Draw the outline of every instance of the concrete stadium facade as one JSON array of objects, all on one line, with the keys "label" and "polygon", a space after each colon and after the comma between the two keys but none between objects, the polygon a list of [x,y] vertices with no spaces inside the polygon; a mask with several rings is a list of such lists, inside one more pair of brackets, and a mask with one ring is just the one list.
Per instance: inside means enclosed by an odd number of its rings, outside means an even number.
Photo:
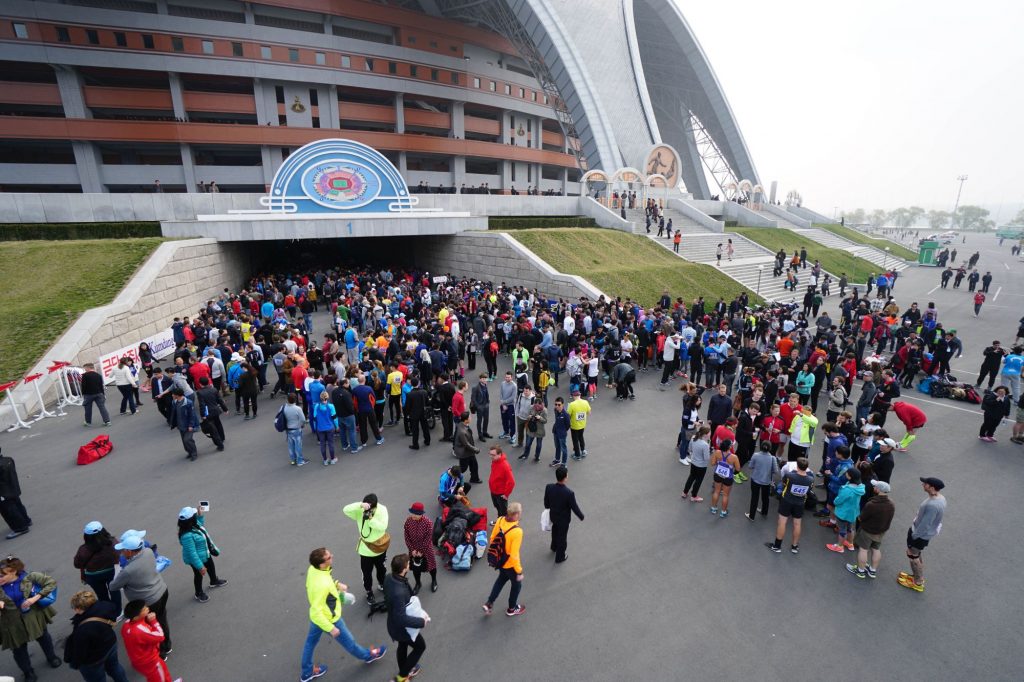
[{"label": "concrete stadium facade", "polygon": [[326,137],[350,138],[380,150],[397,166],[414,192],[420,185],[452,191],[486,186],[489,193],[536,190],[577,195],[583,170],[644,167],[653,148],[665,144],[679,153],[678,181],[698,200],[719,191],[706,180],[701,134],[734,178],[759,179],[729,105],[698,42],[673,0],[484,0],[470,4],[459,0],[262,0],[6,0],[0,13],[0,190],[19,192],[141,192],[193,192],[215,185],[220,192],[261,192],[290,153],[307,142]]}]

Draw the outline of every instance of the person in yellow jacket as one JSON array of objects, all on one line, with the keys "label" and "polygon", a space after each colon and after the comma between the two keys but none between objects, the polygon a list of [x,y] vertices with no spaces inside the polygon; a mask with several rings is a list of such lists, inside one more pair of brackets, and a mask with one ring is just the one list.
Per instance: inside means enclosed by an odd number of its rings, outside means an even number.
[{"label": "person in yellow jacket", "polygon": [[386,571],[386,554],[390,541],[390,537],[387,531],[388,521],[388,509],[378,502],[376,494],[370,493],[364,497],[363,501],[346,505],[343,509],[344,514],[354,520],[357,524],[360,536],[357,549],[359,555],[364,587],[368,604],[374,604],[372,578],[375,569],[379,588],[382,593]]},{"label": "person in yellow jacket", "polygon": [[506,582],[511,583],[508,606],[505,614],[510,617],[519,615],[525,612],[525,607],[517,601],[522,587],[523,571],[520,554],[524,530],[519,525],[523,506],[518,502],[509,502],[506,515],[497,519],[490,535],[489,545],[499,533],[504,533],[506,561],[498,568],[499,572],[487,601],[482,607],[485,614],[490,616],[495,601],[498,597]]},{"label": "person in yellow jacket", "polygon": [[369,664],[383,657],[388,649],[384,644],[369,650],[356,642],[342,619],[342,606],[348,597],[350,603],[354,602],[354,598],[346,593],[347,587],[332,576],[333,554],[322,546],[310,552],[306,581],[306,588],[309,605],[310,628],[302,652],[300,682],[309,682],[324,675],[327,671],[327,665],[313,663],[313,653],[323,633],[328,633],[351,655]]}]

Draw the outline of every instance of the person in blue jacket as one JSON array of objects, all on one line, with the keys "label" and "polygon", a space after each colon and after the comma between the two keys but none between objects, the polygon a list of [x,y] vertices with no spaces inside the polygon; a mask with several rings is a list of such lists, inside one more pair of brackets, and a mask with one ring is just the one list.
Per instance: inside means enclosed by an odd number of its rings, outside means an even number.
[{"label": "person in blue jacket", "polygon": [[216,588],[227,584],[227,580],[218,578],[213,558],[221,553],[204,526],[205,517],[195,508],[186,506],[180,510],[178,517],[178,535],[182,549],[183,561],[192,568],[194,576],[195,600],[201,603],[209,602],[209,597],[203,590],[203,576],[209,574],[211,588]]},{"label": "person in blue jacket", "polygon": [[[322,390],[317,401],[313,404],[310,416],[310,421],[316,432],[319,441],[321,454],[324,466],[337,463],[333,439],[335,433],[339,428],[336,409],[326,390]],[[328,458],[328,448],[330,453]]]},{"label": "person in blue jacket", "polygon": [[171,406],[170,426],[179,430],[182,443],[189,460],[194,461],[198,458],[198,453],[194,438],[194,434],[200,427],[193,400],[185,397],[184,390],[177,386],[172,392],[173,398]]},{"label": "person in blue jacket", "polygon": [[466,495],[472,486],[464,481],[461,468],[459,464],[454,464],[441,475],[438,488],[438,502],[442,504],[458,495]]},{"label": "person in blue jacket", "polygon": [[845,550],[854,550],[854,544],[846,539],[853,528],[860,513],[860,500],[866,491],[862,481],[860,471],[855,468],[848,468],[845,473],[846,482],[840,489],[834,501],[836,521],[839,535],[837,541],[826,545],[828,550],[842,554]]},{"label": "person in blue jacket", "polygon": [[553,461],[548,466],[553,467],[567,464],[567,446],[566,441],[568,432],[570,428],[570,422],[568,414],[565,409],[563,397],[559,397],[555,399],[554,408],[554,412],[551,419],[551,429],[554,442],[555,452]]}]

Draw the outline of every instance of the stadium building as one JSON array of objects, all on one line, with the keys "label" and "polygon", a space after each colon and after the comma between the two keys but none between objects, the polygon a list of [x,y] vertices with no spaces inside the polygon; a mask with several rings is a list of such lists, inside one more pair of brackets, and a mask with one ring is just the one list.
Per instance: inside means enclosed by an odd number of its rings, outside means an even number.
[{"label": "stadium building", "polygon": [[0,9],[0,189],[7,192],[149,192],[200,192],[264,192],[291,151],[318,138],[346,137],[380,150],[401,172],[410,187],[461,189],[578,194],[586,171],[636,169],[645,177],[657,174],[702,200],[743,179],[758,184],[757,173],[721,88],[699,44],[672,0],[228,0],[4,0]]}]

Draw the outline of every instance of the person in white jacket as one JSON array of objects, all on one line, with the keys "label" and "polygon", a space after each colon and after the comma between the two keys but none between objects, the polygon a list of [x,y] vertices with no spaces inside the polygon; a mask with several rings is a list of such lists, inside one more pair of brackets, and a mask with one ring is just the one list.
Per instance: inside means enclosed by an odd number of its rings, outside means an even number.
[{"label": "person in white jacket", "polygon": [[126,357],[122,357],[119,362],[118,366],[112,372],[112,377],[122,397],[120,408],[120,414],[125,415],[130,408],[130,414],[135,415],[138,408],[136,404],[134,392],[137,387],[137,382],[134,374],[129,366],[129,359]]}]

